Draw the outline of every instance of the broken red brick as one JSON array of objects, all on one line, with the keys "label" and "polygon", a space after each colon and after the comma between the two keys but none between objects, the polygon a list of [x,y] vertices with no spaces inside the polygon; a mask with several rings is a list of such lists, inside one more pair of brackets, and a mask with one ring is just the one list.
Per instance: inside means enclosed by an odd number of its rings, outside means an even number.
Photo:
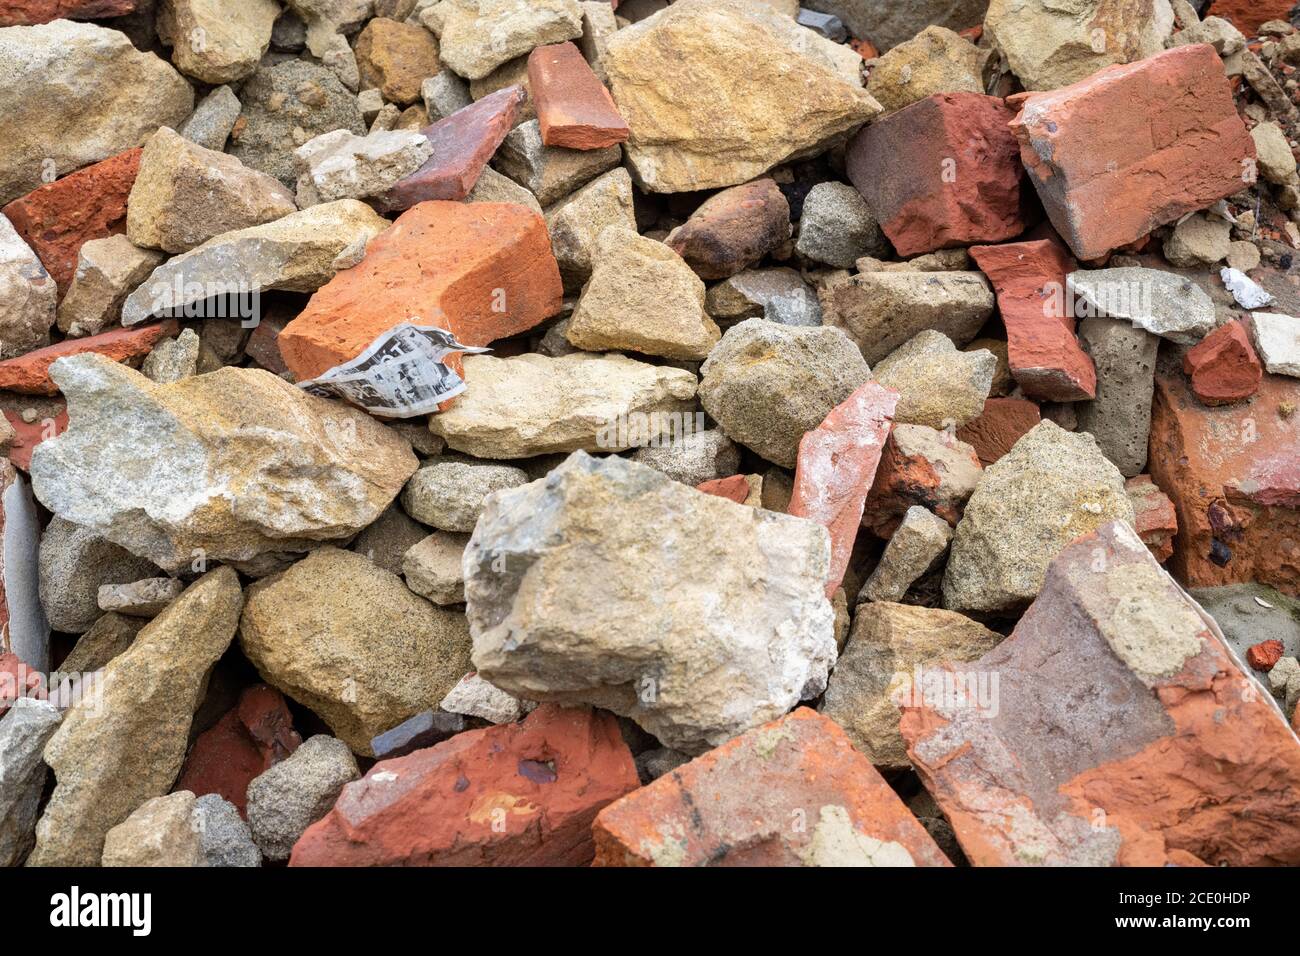
[{"label": "broken red brick", "polygon": [[750,495],[751,490],[748,481],[744,475],[734,475],[728,477],[709,480],[695,486],[699,491],[716,496],[725,498],[743,505]]},{"label": "broken red brick", "polygon": [[248,785],[255,777],[292,754],[303,741],[293,728],[292,718],[282,695],[270,687],[259,685],[245,690],[236,706],[229,711],[210,729],[199,735],[186,758],[175,790],[187,790],[198,796],[216,792],[236,806],[242,816],[246,815],[246,794]]},{"label": "broken red brick", "polygon": [[67,356],[93,352],[115,361],[122,362],[144,357],[160,339],[178,334],[179,326],[175,320],[167,320],[157,324],[126,329],[120,328],[88,337],[70,339],[0,362],[0,388],[25,394],[46,395],[58,395],[58,388],[49,376],[49,368],[57,359]]},{"label": "broken red brick", "polygon": [[3,716],[14,702],[23,697],[38,699],[45,699],[44,681],[40,672],[31,668],[16,654],[9,652],[0,653],[0,716]]},{"label": "broken red brick", "polygon": [[[1160,568],[1125,522],[1116,520],[1070,544],[1050,565],[1042,590],[1008,639],[977,661],[939,667],[905,703],[900,728],[913,764],[951,824],[966,855],[975,866],[1044,865],[1294,865],[1300,862],[1300,747],[1275,703],[1237,663],[1216,624]],[[987,693],[968,690],[985,675]]]},{"label": "broken red brick", "polygon": [[1027,226],[1022,204],[1025,172],[1020,159],[1018,145],[1008,126],[1015,113],[1000,99],[971,92],[935,94],[865,127],[851,140],[845,162],[850,180],[863,196],[900,256],[908,257],[952,246],[999,242],[1019,236]]},{"label": "broken red brick", "polygon": [[278,338],[281,356],[299,383],[353,359],[391,328],[406,321],[448,329],[464,345],[479,346],[528,330],[561,310],[562,290],[560,274],[543,217],[519,204],[429,201],[420,203],[398,217],[394,225],[370,241],[361,264],[340,272],[312,296],[303,312],[283,329]]},{"label": "broken red brick", "polygon": [[1171,497],[1177,510],[1178,532],[1170,570],[1189,588],[1256,581],[1293,596],[1300,594],[1300,430],[1300,417],[1293,413],[1300,405],[1300,380],[1266,374],[1256,395],[1247,403],[1207,408],[1196,399],[1182,370],[1172,361],[1162,361],[1157,372],[1150,442],[1149,470],[1155,482]]},{"label": "broken red brick", "polygon": [[1204,404],[1213,406],[1243,401],[1256,393],[1262,380],[1263,369],[1246,330],[1240,321],[1233,320],[1213,331],[1184,355],[1184,371],[1191,376],[1192,390]]},{"label": "broken red brick", "polygon": [[787,511],[790,515],[807,518],[823,525],[830,533],[832,553],[826,593],[829,600],[841,585],[863,515],[865,501],[873,483],[899,398],[899,392],[870,380],[858,388],[843,402],[832,410],[817,428],[806,433],[800,441],[793,492]]},{"label": "broken red brick", "polygon": [[980,416],[959,428],[956,433],[957,438],[971,445],[975,450],[983,466],[987,468],[1008,452],[1019,439],[1041,421],[1041,411],[1036,403],[1023,399],[1003,397],[987,398]]},{"label": "broken red brick", "polygon": [[290,320],[286,318],[263,316],[253,330],[245,346],[245,355],[260,367],[277,375],[283,375],[289,371],[280,353],[277,337]]},{"label": "broken red brick", "polygon": [[1264,672],[1270,671],[1281,658],[1284,652],[1284,645],[1280,640],[1272,639],[1255,644],[1247,649],[1247,662],[1252,669]]},{"label": "broken red brick", "polygon": [[23,471],[29,471],[32,454],[36,446],[45,440],[56,437],[66,431],[69,421],[66,407],[61,405],[56,415],[37,418],[30,422],[25,421],[19,411],[6,409],[3,413],[15,434],[8,451],[8,458],[13,465]]},{"label": "broken red brick", "polygon": [[0,27],[44,24],[59,19],[89,20],[121,16],[134,12],[139,0],[6,0],[0,7]]},{"label": "broken red brick", "polygon": [[56,283],[61,297],[75,274],[79,249],[85,242],[124,232],[128,197],[137,175],[142,149],[135,148],[74,172],[12,201],[0,209],[36,254]]},{"label": "broken red brick", "polygon": [[955,527],[982,474],[982,467],[975,449],[949,433],[918,425],[894,425],[886,443],[876,475],[866,502],[862,524],[879,537],[891,538],[909,507],[923,506]]},{"label": "broken red brick", "polygon": [[1265,23],[1271,21],[1290,22],[1291,11],[1295,4],[1295,0],[1215,0],[1205,15],[1220,17],[1229,21],[1248,38],[1258,36],[1260,27]]},{"label": "broken red brick", "polygon": [[792,231],[788,202],[772,178],[764,177],[748,183],[722,190],[701,204],[683,225],[674,229],[664,240],[701,278],[710,280],[730,277],[756,263],[788,240]]},{"label": "broken red brick", "polygon": [[384,212],[404,210],[426,200],[443,200],[460,201],[474,188],[484,168],[513,126],[515,119],[527,96],[522,86],[515,85],[496,91],[421,130],[433,147],[433,154],[418,170],[396,183],[374,203]]},{"label": "broken red brick", "polygon": [[1018,95],[1010,100],[1023,108],[1011,125],[1019,139],[1023,161],[1056,230],[1080,260],[1096,260],[1149,234],[1152,230],[1242,190],[1253,181],[1255,146],[1236,110],[1222,62],[1209,44],[1179,46],[1132,64],[1108,67],[1077,83],[1054,91]]},{"label": "broken red brick", "polygon": [[603,807],[640,786],[634,761],[614,716],[603,711],[543,704],[521,722],[465,732],[430,748],[376,763],[363,779],[345,786],[332,811],[305,832],[293,849],[290,866],[377,866],[400,865],[451,866],[570,866],[590,863],[593,853],[591,822]]},{"label": "broken red brick", "polygon": [[1127,480],[1125,484],[1125,490],[1135,512],[1135,530],[1159,563],[1164,563],[1173,554],[1173,539],[1177,532],[1177,515],[1172,501],[1152,480],[1150,475],[1139,475]]},{"label": "broken red brick", "polygon": [[618,111],[610,94],[571,41],[534,48],[528,59],[529,90],[536,107],[542,140],[545,145],[581,150],[601,149],[626,141],[630,133],[629,126]]},{"label": "broken red brick", "polygon": [[596,866],[949,866],[949,862],[927,831],[833,720],[802,706],[784,717],[754,729],[701,756],[604,809],[595,821]]},{"label": "broken red brick", "polygon": [[1013,376],[1027,397],[1047,401],[1070,402],[1094,399],[1096,395],[1096,369],[1090,356],[1082,349],[1075,335],[1076,318],[1065,307],[1066,276],[1078,266],[1062,244],[1053,239],[988,246],[972,246],[968,252],[993,285],[1008,338],[1008,361]]}]

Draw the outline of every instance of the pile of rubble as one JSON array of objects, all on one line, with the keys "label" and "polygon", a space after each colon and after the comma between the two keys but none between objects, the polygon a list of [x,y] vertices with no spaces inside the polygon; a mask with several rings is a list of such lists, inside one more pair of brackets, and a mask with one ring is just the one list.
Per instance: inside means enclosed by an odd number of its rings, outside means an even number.
[{"label": "pile of rubble", "polygon": [[1300,41],[1288,0],[962,0],[76,0],[0,4],[0,447],[0,863],[31,866],[486,865],[1244,865],[1300,864],[1300,175]]}]

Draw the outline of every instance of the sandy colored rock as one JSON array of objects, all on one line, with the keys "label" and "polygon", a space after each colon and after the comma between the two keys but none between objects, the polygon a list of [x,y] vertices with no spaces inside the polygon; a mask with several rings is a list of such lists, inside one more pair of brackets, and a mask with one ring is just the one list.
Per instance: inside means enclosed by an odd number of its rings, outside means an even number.
[{"label": "sandy colored rock", "polygon": [[526,484],[529,480],[528,474],[521,468],[457,458],[446,457],[432,460],[426,463],[410,478],[402,492],[401,500],[404,511],[423,524],[446,531],[469,533],[473,530],[488,496],[497,491]]},{"label": "sandy colored rock", "polygon": [[[1278,709],[1227,648],[1217,626],[1156,563],[1129,526],[1116,520],[1068,546],[1051,565],[1040,595],[1006,641],[977,661],[953,666],[935,682],[936,693],[907,707],[900,728],[913,763],[948,818],[973,865],[1194,866],[1292,864],[1300,858],[1300,830],[1296,825],[1300,748]],[[943,689],[949,678],[977,688],[982,680],[991,706],[973,706]],[[1067,692],[1078,705],[1061,706]]]},{"label": "sandy colored rock", "polygon": [[536,47],[578,38],[582,33],[581,10],[576,0],[443,0],[425,8],[420,15],[420,22],[439,37],[441,60],[459,75],[468,79],[480,79],[510,60],[528,53]]},{"label": "sandy colored rock", "polygon": [[619,167],[604,174],[545,211],[546,224],[564,284],[566,289],[579,289],[591,276],[593,255],[600,235],[608,226],[620,226],[636,232],[631,178],[625,169]]},{"label": "sandy colored rock", "polygon": [[[1054,227],[1081,261],[1100,259],[1113,250],[1139,240],[1154,229],[1242,190],[1253,181],[1255,147],[1235,109],[1221,60],[1208,44],[1174,48],[1129,65],[1108,67],[1079,82],[1052,92],[1032,94],[1020,101],[1021,112],[1011,125],[1021,145],[1021,156]],[[1099,143],[1113,144],[1104,168],[1098,168]]]},{"label": "sandy colored rock", "polygon": [[860,349],[867,362],[879,362],[919,333],[928,330],[940,331],[960,347],[970,342],[993,314],[995,299],[993,291],[982,274],[974,272],[873,272],[853,276],[850,282],[827,289],[821,295],[825,325],[841,328]]},{"label": "sandy colored rock", "polygon": [[592,253],[593,270],[567,326],[566,337],[576,347],[590,351],[626,350],[677,359],[700,360],[706,358],[722,334],[704,310],[705,286],[676,251],[668,245],[640,235],[623,226],[611,226],[602,231]]},{"label": "sandy colored rock", "polygon": [[101,239],[93,239],[83,243],[78,253],[76,270],[57,311],[57,323],[60,330],[71,337],[94,335],[120,322],[123,305],[128,295],[142,283],[166,257],[160,251],[137,247],[124,235],[120,234]]},{"label": "sandy colored rock", "polygon": [[438,45],[433,36],[417,23],[399,21],[379,15],[368,22],[354,42],[360,81],[364,88],[378,88],[389,103],[407,105],[420,101],[422,83],[439,72],[441,68]]},{"label": "sandy colored rock", "polygon": [[[222,234],[162,264],[126,301],[122,310],[122,324],[129,326],[143,322],[157,312],[195,307],[214,294],[231,293],[244,296],[274,290],[313,292],[331,279],[340,268],[353,265],[368,242],[391,224],[356,199],[317,205],[266,224]],[[231,276],[231,263],[239,263],[237,278]]]},{"label": "sandy colored rock", "polygon": [[[860,86],[860,60],[853,51],[826,40],[763,5],[730,0],[686,0],[613,35],[602,60],[617,107],[632,131],[625,148],[634,178],[650,192],[675,192],[730,186],[745,182],[794,156],[815,153],[881,112],[879,104]],[[739,61],[748,64],[745,70],[733,69]]]},{"label": "sandy colored rock", "polygon": [[16,231],[6,216],[0,215],[0,358],[11,358],[49,344],[49,330],[55,323],[58,292],[56,284],[38,257]]},{"label": "sandy colored rock", "polygon": [[588,709],[542,705],[521,723],[468,731],[430,747],[376,764],[362,780],[347,785],[330,813],[303,835],[294,848],[290,866],[582,866],[592,859],[591,822],[601,808],[639,786],[635,765],[613,715]]},{"label": "sandy colored rock", "polygon": [[971,498],[956,531],[943,583],[945,607],[959,611],[986,612],[1014,611],[1029,605],[1041,589],[1048,566],[1069,542],[1115,519],[1133,523],[1134,513],[1118,469],[1103,457],[1091,435],[1069,433],[1046,420],[1024,435],[1008,453],[988,467]]},{"label": "sandy colored rock", "polygon": [[895,47],[880,58],[871,71],[867,88],[889,114],[936,93],[965,92],[984,94],[983,70],[987,55],[968,40],[943,26],[928,26],[913,38]]},{"label": "sandy colored rock", "polygon": [[5,116],[8,133],[0,147],[0,205],[8,202],[40,186],[50,175],[63,175],[142,144],[159,126],[176,126],[190,114],[194,103],[192,87],[170,66],[151,53],[137,51],[123,33],[92,24],[60,20],[41,25],[18,27],[0,32],[0,74],[8,77],[0,94],[0,115]]},{"label": "sandy colored rock", "polygon": [[898,728],[901,704],[924,692],[926,671],[945,662],[963,663],[977,660],[995,648],[1004,638],[963,615],[940,609],[909,606],[885,601],[859,605],[845,651],[839,658],[819,711],[842,726],[855,746],[877,767],[905,768],[910,766],[905,742]]},{"label": "sandy colored rock", "polygon": [[435,706],[469,668],[469,636],[463,614],[442,610],[410,592],[398,577],[381,569],[360,555],[328,547],[316,550],[284,572],[253,585],[239,631],[242,648],[266,681],[317,713],[356,754],[370,755],[370,739],[422,710]]},{"label": "sandy colored rock", "polygon": [[270,45],[273,24],[280,13],[280,5],[272,0],[241,0],[236,4],[220,0],[162,0],[160,16],[166,23],[167,40],[172,47],[172,61],[181,72],[203,83],[215,85],[238,81],[252,74]]},{"label": "sandy colored rock", "polygon": [[278,341],[286,366],[303,382],[357,357],[382,335],[403,322],[447,329],[464,345],[479,346],[529,329],[559,311],[562,288],[542,217],[517,205],[431,201],[417,204],[367,247],[365,258],[356,267],[342,271],[316,293],[305,308],[280,334]]},{"label": "sandy colored rock", "polygon": [[1047,0],[991,0],[984,23],[986,34],[997,44],[1026,90],[1052,90],[1085,79],[1106,66],[1129,63],[1161,53],[1174,28],[1174,14],[1169,0],[1090,0],[1064,5]]},{"label": "sandy colored rock", "polygon": [[909,508],[890,538],[878,565],[865,583],[859,595],[859,602],[901,601],[911,586],[921,577],[936,567],[951,542],[953,532],[948,522],[922,507],[915,505]]},{"label": "sandy colored rock", "polygon": [[731,866],[888,867],[945,866],[950,864],[915,817],[834,722],[804,707],[755,729],[686,764],[603,810],[594,824],[597,866]]},{"label": "sandy colored rock", "polygon": [[909,340],[876,365],[875,377],[878,382],[899,392],[900,397],[894,419],[901,424],[919,424],[938,429],[959,427],[979,416],[988,397],[997,358],[983,349],[972,352],[959,351],[947,336],[928,329]]},{"label": "sandy colored rock", "polygon": [[237,158],[189,142],[165,126],[146,141],[137,176],[128,199],[127,236],[134,245],[174,253],[187,252],[217,235],[274,221],[297,211],[292,194],[273,178],[244,166]]},{"label": "sandy colored rock", "polygon": [[792,233],[789,204],[772,178],[763,177],[748,183],[720,191],[709,198],[695,210],[684,224],[672,230],[664,241],[686,261],[701,278],[708,280],[726,278],[753,265],[786,243]]},{"label": "sandy colored rock", "polygon": [[1280,126],[1273,121],[1257,124],[1251,131],[1251,136],[1255,144],[1259,169],[1264,178],[1269,182],[1283,185],[1296,183],[1297,161],[1285,134]]},{"label": "sandy colored rock", "polygon": [[439,605],[464,604],[464,573],[462,560],[470,535],[448,532],[435,532],[420,541],[407,550],[402,560],[401,570],[407,585],[413,592]]},{"label": "sandy colored rock", "polygon": [[206,865],[200,835],[194,824],[193,815],[196,799],[193,793],[184,790],[146,800],[126,819],[105,834],[102,865],[106,867],[194,867]]},{"label": "sandy colored rock", "polygon": [[303,550],[318,541],[351,536],[371,522],[392,500],[418,464],[407,443],[357,409],[315,398],[261,369],[226,368],[169,385],[155,385],[139,373],[93,354],[59,360],[51,374],[69,401],[72,426],[60,437],[41,443],[32,461],[33,490],[47,508],[171,570],[186,567],[201,553],[208,560],[248,560],[266,551]]},{"label": "sandy colored rock", "polygon": [[200,704],[209,671],[225,651],[235,633],[243,601],[236,572],[222,567],[201,577],[165,611],[140,631],[130,648],[108,662],[95,692],[70,707],[60,728],[46,746],[45,757],[58,782],[37,826],[37,842],[28,865],[53,866],[96,865],[102,857],[105,835],[150,798],[161,796],[170,788],[182,764],[193,714]]},{"label": "sandy colored rock", "polygon": [[1164,244],[1164,256],[1170,264],[1182,268],[1196,268],[1215,265],[1224,261],[1231,250],[1231,238],[1232,224],[1222,219],[1201,214],[1194,214],[1177,224]]},{"label": "sandy colored rock", "polygon": [[870,377],[870,370],[850,340],[838,329],[782,326],[762,319],[749,319],[729,329],[701,367],[700,401],[704,408],[720,425],[729,438],[746,445],[770,461],[788,468],[795,467],[799,440]]},{"label": "sandy colored rock", "polygon": [[[812,522],[741,505],[690,489],[644,466],[616,457],[597,459],[577,452],[545,479],[491,497],[465,555],[467,612],[474,640],[474,669],[487,680],[520,698],[565,703],[587,702],[629,717],[669,746],[696,754],[821,692],[834,653],[833,614],[825,593],[831,551],[826,531]],[[665,514],[676,515],[673,547],[665,549],[648,523],[661,523]],[[604,581],[598,596],[583,582]],[[619,519],[593,521],[595,515],[619,515]],[[635,582],[654,582],[652,591]],[[707,669],[691,662],[709,660]]]},{"label": "sandy colored rock", "polygon": [[697,380],[691,372],[665,366],[654,366],[619,355],[576,354],[555,358],[532,353],[502,359],[487,355],[469,355],[464,360],[466,379],[474,384],[448,409],[432,417],[429,429],[446,440],[450,448],[484,459],[511,459],[578,450],[614,452],[650,442],[680,426],[681,416],[693,414]]}]

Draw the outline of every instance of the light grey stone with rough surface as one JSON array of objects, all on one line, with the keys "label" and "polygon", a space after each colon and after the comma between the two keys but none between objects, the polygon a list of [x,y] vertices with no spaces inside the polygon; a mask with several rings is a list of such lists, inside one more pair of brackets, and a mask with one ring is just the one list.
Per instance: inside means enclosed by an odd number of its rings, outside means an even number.
[{"label": "light grey stone with rough surface", "polygon": [[34,830],[36,825],[39,804],[48,774],[48,769],[42,757],[44,746],[57,729],[61,719],[60,711],[51,702],[20,697],[0,720],[0,867],[19,866],[35,842]]},{"label": "light grey stone with rough surface", "polygon": [[724,329],[747,318],[760,318],[786,325],[821,326],[822,310],[815,291],[795,270],[784,266],[745,270],[711,287],[706,294],[705,308],[709,315]]},{"label": "light grey stone with rough surface", "polygon": [[1128,320],[1135,326],[1180,344],[1193,345],[1214,329],[1216,322],[1215,307],[1208,295],[1192,280],[1173,273],[1138,267],[1120,267],[1097,270],[1076,271],[1067,277],[1067,289],[1078,299],[1076,313],[1083,317],[1106,317]]},{"label": "light grey stone with rough surface", "polygon": [[176,578],[154,577],[123,584],[102,584],[98,592],[98,603],[102,611],[119,613],[135,617],[151,618],[156,616],[184,590],[184,583]]},{"label": "light grey stone with rough surface", "polygon": [[898,390],[900,397],[894,416],[895,423],[925,425],[935,429],[959,427],[979,417],[990,392],[998,358],[991,352],[984,349],[969,351],[958,350],[951,340],[941,332],[926,330],[915,336],[876,365],[875,378],[880,384]]},{"label": "light grey stone with rough surface", "polygon": [[223,85],[211,91],[197,106],[189,118],[177,128],[177,132],[186,139],[202,147],[222,152],[242,109],[239,99],[229,86]]},{"label": "light grey stone with rough surface", "polygon": [[438,74],[423,80],[421,88],[422,99],[431,123],[447,117],[472,103],[468,83],[450,70],[441,70]]},{"label": "light grey stone with rough surface", "polygon": [[265,771],[250,782],[247,792],[247,817],[254,841],[268,860],[288,859],[294,844],[306,829],[329,811],[345,785],[361,776],[353,754],[342,740],[325,735],[317,735],[308,739],[289,757]]},{"label": "light grey stone with rough surface", "polygon": [[890,539],[876,568],[865,583],[859,596],[858,601],[901,601],[913,583],[936,566],[946,551],[953,537],[953,531],[946,521],[921,506],[911,506],[906,512],[901,523]]},{"label": "light grey stone with rough surface", "polygon": [[67,520],[55,514],[41,538],[39,557],[40,596],[51,626],[56,631],[79,634],[91,628],[103,613],[98,606],[98,592],[102,585],[124,584],[151,576],[157,572],[156,565],[144,558],[138,557],[86,527]]},{"label": "light grey stone with rough surface", "polygon": [[8,218],[0,214],[0,358],[12,358],[49,344],[49,331],[56,321],[57,285],[37,256],[17,232]]},{"label": "light grey stone with rough surface", "polygon": [[146,357],[141,367],[142,373],[156,384],[171,384],[192,376],[197,373],[200,350],[200,336],[191,328],[184,328],[175,339],[164,339],[157,343]]},{"label": "light grey stone with rough surface", "polygon": [[467,460],[460,457],[429,460],[410,478],[401,494],[401,505],[410,516],[421,523],[440,530],[467,533],[472,531],[488,496],[497,491],[526,484],[529,479],[525,471],[517,467]]},{"label": "light grey stone with rough surface", "polygon": [[417,170],[433,153],[432,143],[421,132],[410,130],[398,130],[371,133],[363,137],[356,136],[345,130],[336,130],[316,136],[294,151],[294,160],[299,172],[298,201],[301,207],[342,199],[359,199],[384,193],[397,182]]},{"label": "light grey stone with rough surface", "polygon": [[543,479],[491,497],[465,555],[467,612],[474,644],[473,663],[479,675],[507,692],[529,700],[592,704],[630,718],[669,746],[696,755],[821,693],[835,655],[834,612],[824,593],[830,558],[829,536],[821,525],[696,492],[647,467],[613,456],[599,460],[579,451]]},{"label": "light grey stone with rough surface", "polygon": [[908,40],[929,25],[936,24],[958,31],[982,23],[989,0],[805,0],[802,4],[810,9],[839,16],[854,37],[871,40],[882,53]]},{"label": "light grey stone with rough surface", "polygon": [[494,724],[510,723],[519,720],[531,709],[527,702],[518,699],[491,684],[475,673],[469,673],[448,694],[441,702],[440,709],[449,713],[480,718]]},{"label": "light grey stone with rough surface", "polygon": [[1300,377],[1300,318],[1276,313],[1254,312],[1251,318],[1250,325],[1256,350],[1267,371],[1272,374]]},{"label": "light grey stone with rough surface", "polygon": [[199,835],[201,850],[208,867],[259,867],[263,856],[252,838],[250,829],[235,806],[218,794],[212,793],[198,797],[192,811],[192,822]]},{"label": "light grey stone with rough surface", "polygon": [[719,428],[705,430],[692,430],[676,438],[638,449],[631,456],[632,460],[655,469],[675,480],[693,487],[707,481],[736,474],[740,464],[740,450]]},{"label": "light grey stone with rough surface", "polygon": [[862,196],[854,187],[841,182],[822,182],[813,186],[805,199],[800,219],[796,251],[805,258],[837,268],[852,269],[858,258],[865,256],[888,256],[892,249]]}]

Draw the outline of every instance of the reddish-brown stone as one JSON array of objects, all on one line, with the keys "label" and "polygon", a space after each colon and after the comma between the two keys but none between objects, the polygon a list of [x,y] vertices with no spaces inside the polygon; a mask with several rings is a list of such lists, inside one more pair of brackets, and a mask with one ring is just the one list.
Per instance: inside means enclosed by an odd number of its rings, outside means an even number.
[{"label": "reddish-brown stone", "polygon": [[1300,862],[1300,747],[1275,702],[1239,666],[1216,624],[1162,571],[1125,522],[1116,521],[1073,542],[1051,563],[1041,593],[1007,639],[977,662],[944,665],[924,678],[904,704],[900,728],[914,766],[948,818],[969,861],[976,866],[1039,865],[1294,865]]},{"label": "reddish-brown stone", "polygon": [[804,434],[800,442],[793,491],[786,513],[812,520],[826,527],[831,537],[831,563],[826,592],[828,600],[841,585],[862,519],[866,497],[872,486],[900,395],[896,390],[869,380],[831,411],[817,428]]},{"label": "reddish-brown stone", "polygon": [[1171,499],[1153,483],[1150,475],[1139,475],[1127,480],[1125,484],[1126,493],[1135,511],[1134,527],[1142,541],[1160,564],[1167,561],[1173,551],[1173,539],[1178,530],[1176,510]]},{"label": "reddish-brown stone", "polygon": [[57,19],[89,20],[121,16],[134,12],[139,0],[5,0],[0,5],[0,27],[44,24]]},{"label": "reddish-brown stone", "polygon": [[730,277],[756,263],[788,240],[792,231],[788,202],[772,178],[764,177],[748,183],[722,190],[701,204],[683,225],[673,229],[664,242],[682,257],[701,278],[710,280]]},{"label": "reddish-brown stone", "polygon": [[53,417],[36,418],[31,423],[24,421],[20,412],[6,409],[3,413],[15,434],[8,451],[9,460],[15,467],[28,472],[33,451],[39,443],[50,438],[56,437],[66,431],[69,421],[65,406],[61,406]]},{"label": "reddish-brown stone", "polygon": [[1280,640],[1270,639],[1253,645],[1247,649],[1247,662],[1252,669],[1265,672],[1270,671],[1281,658],[1284,652],[1284,645]]},{"label": "reddish-brown stone", "polygon": [[1247,37],[1255,37],[1264,23],[1271,21],[1290,22],[1291,11],[1295,5],[1295,0],[1214,0],[1206,16],[1217,16],[1230,21]]},{"label": "reddish-brown stone", "polygon": [[982,466],[974,448],[949,433],[914,425],[895,425],[889,435],[864,510],[862,524],[879,537],[887,539],[893,536],[908,509],[914,506],[925,507],[955,527],[982,473]]},{"label": "reddish-brown stone", "polygon": [[601,149],[626,141],[630,133],[629,126],[618,111],[610,94],[571,41],[534,48],[528,59],[529,90],[536,106],[542,140],[545,145],[581,150]]},{"label": "reddish-brown stone", "polygon": [[0,716],[4,715],[15,701],[24,697],[39,699],[45,699],[46,695],[41,673],[31,668],[16,654],[9,652],[0,653]]},{"label": "reddish-brown stone", "polygon": [[484,168],[513,126],[515,118],[527,97],[523,87],[516,85],[499,90],[426,127],[422,131],[433,147],[433,154],[418,170],[395,184],[374,202],[383,212],[404,210],[426,200],[463,200],[475,186]]},{"label": "reddish-brown stone", "polygon": [[142,149],[135,148],[74,172],[12,201],[0,209],[37,255],[57,284],[61,297],[75,274],[79,250],[84,242],[124,232],[127,200],[137,175]]},{"label": "reddish-brown stone", "polygon": [[1265,374],[1255,397],[1241,404],[1208,408],[1195,397],[1181,369],[1171,360],[1162,362],[1157,372],[1148,466],[1154,481],[1174,500],[1179,528],[1170,570],[1189,588],[1256,581],[1293,596],[1300,594],[1300,420],[1300,380]]},{"label": "reddish-brown stone", "polygon": [[1075,335],[1076,319],[1065,306],[1066,276],[1078,267],[1066,248],[1054,238],[992,246],[972,246],[969,253],[995,288],[999,309],[1007,332],[1009,367],[1025,395],[1035,399],[1062,402],[1089,400],[1096,397],[1096,371],[1092,359],[1081,347]]},{"label": "reddish-brown stone", "polygon": [[571,866],[589,863],[593,854],[591,822],[603,807],[640,786],[634,761],[615,718],[607,712],[542,704],[522,722],[464,732],[436,746],[375,764],[362,780],[346,785],[332,811],[305,832],[293,849],[290,866],[378,866],[401,865],[450,866]]},{"label": "reddish-brown stone", "polygon": [[390,328],[407,321],[449,329],[463,345],[480,346],[527,330],[560,311],[563,288],[543,217],[517,204],[431,201],[420,203],[401,215],[393,226],[370,241],[362,263],[340,272],[312,296],[303,312],[284,328],[277,339],[282,357],[298,382],[305,381],[357,356]]},{"label": "reddish-brown stone", "polygon": [[1205,405],[1221,405],[1243,401],[1256,393],[1262,380],[1263,369],[1247,332],[1241,322],[1233,320],[1218,328],[1184,355],[1184,370],[1191,378],[1193,392]]},{"label": "reddish-brown stone", "polygon": [[894,865],[945,866],[951,865],[922,825],[833,720],[802,706],[778,720],[754,729],[701,756],[602,810],[594,826],[597,866],[796,866]]},{"label": "reddish-brown stone", "polygon": [[1007,127],[1015,113],[999,98],[964,92],[932,95],[862,129],[850,143],[846,159],[849,178],[862,194],[900,256],[908,257],[952,246],[998,242],[1019,236],[1027,226],[1024,211],[1024,172],[1016,140]]},{"label": "reddish-brown stone", "polygon": [[1019,139],[1023,161],[1056,230],[1080,260],[1096,260],[1149,234],[1152,230],[1242,190],[1253,181],[1255,147],[1236,109],[1222,62],[1209,44],[1179,46],[1133,64],[1110,66],[1069,87],[1011,98],[1022,110],[1011,125]]},{"label": "reddish-brown stone", "polygon": [[245,347],[245,355],[262,368],[278,375],[283,375],[289,371],[280,353],[278,342],[279,334],[288,323],[289,319],[278,317],[269,317],[263,316],[249,337]]},{"label": "reddish-brown stone", "polygon": [[71,339],[27,353],[16,358],[0,361],[0,388],[25,394],[46,395],[58,395],[58,388],[49,376],[49,368],[57,359],[67,356],[93,352],[118,362],[124,362],[145,357],[160,339],[178,334],[179,326],[175,320],[167,320],[157,324],[126,329],[120,328],[91,336]]},{"label": "reddish-brown stone", "polygon": [[982,464],[986,468],[1005,455],[1019,439],[1041,421],[1041,411],[1036,403],[1024,399],[998,397],[987,399],[980,416],[958,429],[956,433],[957,438],[973,446]]},{"label": "reddish-brown stone", "polygon": [[750,485],[744,475],[734,475],[728,477],[709,480],[696,486],[697,490],[709,494],[725,498],[743,505],[750,495]]},{"label": "reddish-brown stone", "polygon": [[259,685],[245,690],[236,706],[229,711],[211,728],[199,736],[188,754],[174,790],[187,790],[198,796],[216,792],[236,806],[242,816],[246,814],[246,790],[252,779],[293,753],[303,741],[292,725],[292,717],[281,694],[270,687]]}]

